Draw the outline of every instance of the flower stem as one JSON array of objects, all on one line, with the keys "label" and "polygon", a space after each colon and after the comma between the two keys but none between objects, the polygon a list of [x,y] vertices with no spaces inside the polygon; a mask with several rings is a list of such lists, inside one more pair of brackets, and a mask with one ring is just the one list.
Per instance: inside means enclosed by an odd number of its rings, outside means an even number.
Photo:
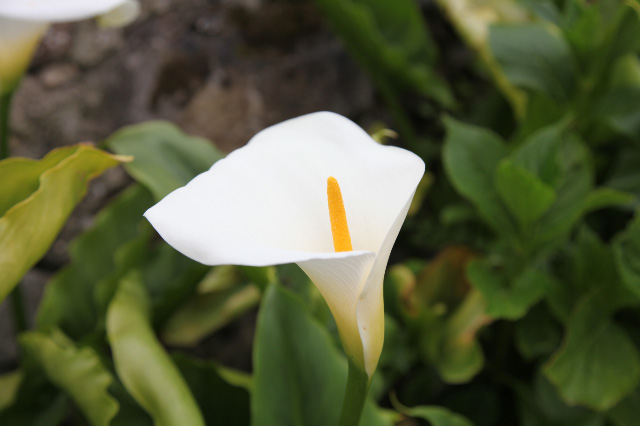
[{"label": "flower stem", "polygon": [[10,116],[10,108],[13,91],[9,91],[8,93],[0,94],[0,160],[2,160],[9,157],[9,144],[10,122],[9,124]]},{"label": "flower stem", "polygon": [[340,422],[340,426],[359,426],[360,420],[368,392],[370,382],[366,372],[349,360],[347,385],[343,404]]}]

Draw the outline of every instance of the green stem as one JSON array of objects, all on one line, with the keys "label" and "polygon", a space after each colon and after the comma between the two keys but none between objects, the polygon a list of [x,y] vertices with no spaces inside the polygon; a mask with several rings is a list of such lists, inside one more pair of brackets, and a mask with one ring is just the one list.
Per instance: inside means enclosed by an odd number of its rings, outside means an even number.
[{"label": "green stem", "polygon": [[9,157],[9,145],[10,123],[9,124],[10,116],[10,110],[11,102],[13,91],[0,95],[0,160],[2,160]]},{"label": "green stem", "polygon": [[359,426],[361,416],[364,406],[370,385],[368,374],[349,360],[348,377],[340,422],[339,426]]}]

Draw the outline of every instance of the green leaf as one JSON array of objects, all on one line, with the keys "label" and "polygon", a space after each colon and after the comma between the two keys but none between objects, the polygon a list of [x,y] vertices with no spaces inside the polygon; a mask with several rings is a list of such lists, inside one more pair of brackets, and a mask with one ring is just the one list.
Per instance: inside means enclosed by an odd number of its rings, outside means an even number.
[{"label": "green leaf", "polygon": [[150,311],[150,304],[139,273],[132,272],[120,281],[120,285],[109,307],[107,314],[107,333],[113,354],[116,372],[128,391],[145,410],[153,417],[155,424],[159,426],[190,425],[196,426],[205,424],[201,413],[188,387],[180,373],[158,341],[151,326]]},{"label": "green leaf", "polygon": [[530,310],[524,318],[517,323],[516,336],[515,342],[519,351],[526,359],[531,360],[538,357],[545,357],[552,353],[560,345],[562,334],[560,325],[545,308],[544,304],[539,304]]},{"label": "green leaf", "polygon": [[606,292],[600,293],[600,304],[602,309],[612,312],[638,303],[637,297],[624,286],[617,271],[612,247],[600,240],[599,236],[584,225],[578,232],[575,242],[567,246],[565,251],[560,253],[556,261],[556,267],[562,282],[550,287],[547,297],[550,306],[558,318],[565,322],[569,319],[577,301],[581,299],[583,295],[606,289]]},{"label": "green leaf", "polygon": [[162,332],[162,340],[171,346],[193,346],[210,334],[228,324],[233,320],[256,306],[260,299],[260,292],[255,284],[246,283],[238,283],[233,287],[203,294],[196,294],[178,309],[165,323]]},{"label": "green leaf", "polygon": [[86,193],[88,181],[126,159],[122,157],[116,157],[87,145],[80,145],[55,150],[42,160],[38,161],[19,158],[12,158],[0,162],[0,181],[5,182],[4,188],[9,188],[0,201],[0,209],[4,214],[0,220],[0,302],[4,299],[27,271],[45,254],[76,205]]},{"label": "green leaf", "polygon": [[487,304],[486,314],[493,318],[516,319],[523,317],[527,313],[528,309],[543,297],[549,288],[556,285],[552,277],[532,266],[528,267],[511,282],[501,271],[495,268],[486,260],[474,260],[468,265],[467,272],[471,284],[483,294]]},{"label": "green leaf", "polygon": [[401,412],[411,417],[424,419],[432,426],[473,426],[473,423],[463,416],[455,413],[446,408],[437,406],[418,406],[413,408],[406,407],[402,408]]},{"label": "green leaf", "polygon": [[219,425],[248,426],[250,421],[249,392],[245,389],[229,384],[225,379],[219,368],[215,363],[202,361],[190,358],[184,355],[174,355],[173,359],[192,391],[199,405],[207,425]]},{"label": "green leaf", "polygon": [[436,48],[425,28],[420,11],[413,0],[397,0],[392,3],[382,0],[316,0],[323,11],[342,38],[352,54],[372,75],[376,82],[394,85],[399,88],[429,96],[444,106],[453,106],[454,100],[444,80],[435,72]]},{"label": "green leaf", "polygon": [[562,242],[567,238],[570,232],[585,212],[586,201],[593,188],[593,169],[589,152],[582,142],[573,134],[567,134],[559,143],[558,157],[561,163],[562,179],[556,186],[556,201],[543,216],[539,223],[534,236],[534,246],[548,249]]},{"label": "green leaf", "polygon": [[629,206],[638,199],[635,195],[612,188],[600,187],[590,192],[585,200],[583,208],[585,213],[609,207],[616,207]]},{"label": "green leaf", "polygon": [[601,304],[602,294],[595,293],[586,298],[577,308],[570,319],[567,328],[567,334],[562,346],[545,366],[543,370],[545,375],[554,383],[563,399],[571,405],[578,404],[585,405],[599,411],[606,410],[614,406],[640,383],[640,355],[632,342],[625,332],[610,319],[607,310],[603,310]]},{"label": "green leaf", "polygon": [[636,107],[640,101],[640,87],[625,87],[612,90],[606,94],[593,106],[596,117],[615,132],[636,141],[640,138],[640,113]]},{"label": "green leaf", "polygon": [[613,246],[616,264],[619,273],[625,286],[637,296],[635,297],[640,297],[640,214],[636,214],[635,218],[629,223],[626,230],[615,239]]},{"label": "green leaf", "polygon": [[167,122],[154,121],[123,128],[108,138],[105,142],[107,146],[118,154],[135,156],[135,160],[125,166],[127,172],[151,191],[157,202],[174,190],[187,184],[194,176],[207,170],[223,156],[209,141],[201,138],[187,135],[175,126]]},{"label": "green leaf", "polygon": [[570,47],[562,37],[553,33],[541,24],[520,24],[516,25],[498,25],[490,27],[489,36],[489,45],[493,55],[511,83],[522,88],[543,93],[559,102],[567,102],[572,96],[576,79],[575,67]]},{"label": "green leaf", "polygon": [[513,163],[524,168],[537,177],[546,184],[556,189],[561,182],[565,171],[562,163],[559,158],[560,148],[566,132],[567,122],[561,121],[546,126],[536,131],[526,138],[518,148],[514,151],[510,157]]},{"label": "green leaf", "polygon": [[604,47],[607,49],[606,56],[601,54],[608,64],[610,64],[620,57],[630,53],[637,53],[640,49],[640,21],[639,16],[640,10],[637,0],[633,0],[626,2],[614,3],[616,10],[611,14],[613,18],[609,24],[607,31],[608,38]]},{"label": "green leaf", "polygon": [[443,151],[443,160],[447,174],[456,190],[475,205],[484,219],[498,234],[512,236],[516,234],[514,225],[502,203],[499,195],[495,188],[493,177],[500,161],[507,156],[507,149],[503,141],[496,135],[484,129],[446,118],[445,123],[447,134]]},{"label": "green leaf", "polygon": [[[316,322],[298,298],[288,290],[274,284],[267,289],[258,318],[254,348],[254,388],[252,396],[252,426],[288,425],[313,426],[334,425],[338,423],[347,377],[347,361],[339,352],[327,331]],[[389,425],[372,403],[367,403],[360,424],[369,426]]]},{"label": "green leaf", "polygon": [[533,174],[524,168],[515,164],[510,159],[505,159],[499,165],[495,175],[496,183],[496,187],[503,201],[513,215],[515,216],[523,230],[527,229],[537,221],[548,209],[555,200],[555,193],[553,188],[543,182]]},{"label": "green leaf", "polygon": [[[74,240],[70,246],[71,263],[53,277],[47,285],[38,313],[36,322],[39,329],[58,327],[68,335],[77,338],[87,334],[95,328],[100,318],[100,313],[96,305],[95,294],[104,281],[121,274],[115,254],[127,243],[141,237],[146,241],[146,237],[150,232],[150,227],[141,215],[154,203],[151,194],[140,185],[133,185],[127,189],[97,215],[94,225]],[[132,261],[134,256],[128,256],[128,261]]]},{"label": "green leaf", "polygon": [[56,330],[49,333],[37,332],[29,332],[21,335],[20,342],[29,355],[38,361],[50,381],[66,392],[81,410],[93,426],[109,426],[111,419],[118,413],[119,406],[116,400],[106,391],[113,380],[111,373],[103,366],[98,356],[92,348],[79,348],[60,331]]}]

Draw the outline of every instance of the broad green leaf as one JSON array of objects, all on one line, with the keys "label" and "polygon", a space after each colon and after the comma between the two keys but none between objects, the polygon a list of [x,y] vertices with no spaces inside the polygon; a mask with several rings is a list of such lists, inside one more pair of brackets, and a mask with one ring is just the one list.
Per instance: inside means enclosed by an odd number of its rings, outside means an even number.
[{"label": "broad green leaf", "polygon": [[473,426],[473,423],[463,416],[455,413],[446,408],[437,406],[417,406],[415,407],[402,407],[398,410],[404,414],[411,417],[424,419],[432,426]]},{"label": "broad green leaf", "polygon": [[[0,301],[4,299],[27,271],[44,255],[76,205],[85,194],[88,182],[109,168],[114,167],[127,158],[114,156],[87,145],[72,146],[56,150],[40,161],[17,158],[12,158],[0,162],[0,180],[9,184],[8,196],[3,196],[0,207],[4,214],[0,219],[0,272]],[[14,188],[14,175],[22,189]]]},{"label": "broad green leaf", "polygon": [[495,177],[497,190],[506,206],[518,221],[522,229],[526,230],[538,220],[549,208],[555,200],[555,193],[553,188],[543,182],[533,174],[524,168],[515,164],[510,159],[506,159],[501,162],[496,171]]},{"label": "broad green leaf", "polygon": [[612,90],[604,95],[594,106],[594,113],[598,119],[617,133],[625,136],[636,142],[640,140],[640,113],[636,107],[640,101],[640,87],[625,87]]},{"label": "broad green leaf", "polygon": [[524,393],[521,387],[519,394],[521,402],[521,414],[523,426],[605,426],[606,420],[604,414],[596,413],[583,407],[575,406],[568,406],[559,396],[553,385],[538,371],[533,379],[532,390],[526,389]]},{"label": "broad green leaf", "polygon": [[526,316],[517,323],[515,342],[519,351],[523,357],[529,360],[539,357],[545,357],[552,353],[561,344],[562,330],[560,325],[552,316],[546,308],[544,304],[539,304],[529,311]]},{"label": "broad green leaf", "polygon": [[484,129],[466,124],[447,118],[445,122],[447,134],[443,151],[443,160],[447,174],[457,191],[472,202],[478,209],[482,217],[498,234],[512,236],[516,234],[514,225],[495,188],[493,177],[500,161],[507,156],[507,149],[503,141],[496,135]]},{"label": "broad green leaf", "polygon": [[[100,312],[96,305],[95,293],[101,282],[119,274],[117,258],[113,255],[129,241],[149,234],[150,228],[141,214],[154,203],[150,193],[140,185],[133,185],[99,213],[93,226],[74,240],[70,246],[71,264],[56,274],[47,286],[37,316],[37,328],[60,327],[67,335],[78,338],[93,330],[98,322]],[[133,260],[131,255],[127,257],[129,261]]]},{"label": "broad green leaf", "polygon": [[187,184],[194,176],[207,170],[223,156],[209,141],[201,138],[187,135],[174,125],[167,122],[153,121],[123,128],[108,138],[105,143],[109,148],[121,155],[131,155],[136,158],[125,167],[127,172],[151,191],[157,202],[174,190]]},{"label": "broad green leaf", "polygon": [[184,355],[174,355],[173,360],[188,384],[201,409],[207,425],[217,425],[248,426],[250,422],[250,407],[249,392],[245,389],[233,385],[227,382],[219,367],[215,363],[202,361],[190,358]]},{"label": "broad green leaf", "polygon": [[178,309],[165,323],[162,332],[162,340],[171,346],[194,346],[205,337],[219,329],[257,305],[260,299],[260,292],[255,284],[246,283],[238,283],[234,287],[204,294],[196,294]]},{"label": "broad green leaf", "polygon": [[[280,286],[273,284],[267,289],[258,318],[254,348],[254,385],[251,404],[252,426],[286,425],[321,426],[338,424],[347,375],[347,363],[324,328],[313,319],[298,297]],[[361,424],[369,426],[389,425],[372,403],[367,403]]]},{"label": "broad green leaf", "polygon": [[557,11],[558,15],[554,23],[561,28],[565,37],[576,57],[577,63],[586,68],[590,66],[592,61],[600,52],[597,51],[607,36],[604,29],[606,18],[602,15],[605,15],[598,5],[572,1],[570,5],[566,5],[563,11]]},{"label": "broad green leaf", "polygon": [[613,246],[616,264],[619,273],[625,286],[634,293],[636,297],[640,297],[640,214],[636,214],[636,216],[629,224],[626,230],[615,239]]},{"label": "broad green leaf", "polygon": [[600,308],[612,311],[631,306],[638,303],[638,299],[627,289],[621,281],[619,271],[616,267],[614,251],[610,245],[600,239],[597,234],[585,226],[581,228],[576,242],[577,246],[574,255],[574,269],[573,274],[576,286],[580,291],[576,296],[594,291],[604,291],[599,300]]},{"label": "broad green leaf", "polygon": [[37,332],[28,332],[22,335],[20,339],[22,346],[29,355],[38,361],[50,381],[67,393],[93,426],[108,426],[119,409],[119,405],[107,390],[113,380],[111,373],[104,367],[95,351],[89,347],[79,348],[61,332],[55,330],[49,333]]},{"label": "broad green leaf", "polygon": [[615,11],[613,11],[607,32],[605,41],[606,45],[604,46],[607,50],[605,54],[599,52],[603,60],[608,61],[608,64],[612,64],[616,59],[630,53],[637,53],[640,49],[640,9],[637,0],[614,3]]},{"label": "broad green leaf", "polygon": [[560,253],[556,260],[556,269],[562,282],[550,287],[547,296],[547,300],[555,315],[564,322],[568,320],[577,303],[583,295],[598,291],[607,290],[600,294],[600,304],[602,309],[612,312],[638,303],[637,297],[625,287],[616,268],[614,253],[611,247],[600,239],[597,234],[584,225],[579,231],[575,240]]},{"label": "broad green leaf", "polygon": [[561,36],[553,33],[547,28],[540,24],[522,24],[518,25],[494,25],[489,32],[489,44],[493,55],[511,83],[522,88],[543,93],[559,102],[566,102],[572,97],[576,76],[576,72],[570,47]]},{"label": "broad green leaf", "polygon": [[514,164],[522,167],[537,177],[544,183],[550,186],[554,189],[562,182],[564,171],[559,157],[560,149],[565,132],[566,125],[565,121],[561,121],[542,128],[529,135],[513,153],[510,157]]},{"label": "broad green leaf", "polygon": [[435,71],[436,48],[425,28],[420,11],[415,2],[411,0],[396,0],[392,3],[384,0],[316,0],[323,11],[342,38],[350,51],[357,59],[372,75],[378,84],[391,85],[403,90],[410,90],[430,97],[445,106],[452,106],[454,101],[445,81]]},{"label": "broad green leaf", "polygon": [[11,185],[5,185],[0,195],[0,216],[2,216],[12,207],[32,195],[38,188],[40,184],[40,176],[66,159],[77,151],[78,147],[69,147],[64,149],[57,149],[52,151],[41,160],[35,160],[16,157],[0,162],[0,176],[4,182],[11,182]]},{"label": "broad green leaf", "polygon": [[470,283],[483,294],[487,304],[486,314],[493,318],[517,319],[522,317],[527,313],[528,309],[543,297],[550,287],[556,285],[552,277],[531,265],[510,282],[508,278],[495,268],[486,260],[474,260],[468,265],[467,272]]},{"label": "broad green leaf", "polygon": [[139,273],[131,272],[121,280],[120,285],[109,307],[107,314],[107,333],[113,354],[116,371],[124,386],[136,400],[153,418],[156,426],[200,425],[204,426],[204,419],[188,387],[180,373],[157,339],[151,326],[150,303]]},{"label": "broad green leaf", "polygon": [[573,228],[585,212],[585,207],[589,194],[593,188],[593,168],[588,150],[580,140],[573,134],[569,134],[561,140],[559,146],[558,157],[561,163],[562,179],[556,186],[556,201],[543,216],[539,223],[534,236],[534,245],[539,248],[550,248],[566,239]]},{"label": "broad green leaf", "polygon": [[600,302],[602,297],[599,292],[588,296],[576,309],[569,321],[565,338],[561,347],[544,367],[544,373],[556,387],[564,400],[571,405],[578,404],[587,406],[600,411],[609,409],[615,405],[640,383],[640,354],[626,333],[610,319],[607,310],[603,310]]}]

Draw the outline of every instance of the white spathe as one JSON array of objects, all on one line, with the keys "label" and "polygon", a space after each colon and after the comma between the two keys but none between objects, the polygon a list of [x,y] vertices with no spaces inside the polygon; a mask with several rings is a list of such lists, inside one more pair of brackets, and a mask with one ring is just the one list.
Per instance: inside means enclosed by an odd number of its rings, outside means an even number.
[{"label": "white spathe", "polygon": [[99,20],[102,26],[114,26],[125,25],[133,21],[139,12],[139,3],[135,0],[0,0],[0,94],[4,94],[14,89],[27,67],[40,39],[48,27],[49,23],[73,21],[105,15]]},{"label": "white spathe", "polygon": [[0,0],[0,16],[11,19],[32,22],[46,22],[50,23],[74,21],[91,18],[114,11],[116,9],[123,6],[130,7],[126,5],[133,0],[93,0],[89,1],[85,0]]},{"label": "white spathe", "polygon": [[4,18],[0,16],[0,95],[7,93],[13,89],[26,69],[31,59],[32,54],[36,47],[42,35],[46,30],[47,24],[32,22],[18,21],[11,19]]},{"label": "white spathe", "polygon": [[[173,192],[144,214],[165,240],[188,257],[208,265],[234,264],[256,266],[296,263],[308,274],[327,302],[335,318],[346,353],[371,376],[375,370],[382,348],[384,333],[384,319],[382,289],[383,278],[390,252],[403,222],[417,186],[424,173],[424,163],[417,155],[399,148],[380,145],[355,123],[335,113],[319,112],[286,121],[261,131],[246,145],[214,164],[210,170],[194,178],[188,185]],[[341,187],[353,248],[351,252],[334,252],[327,197],[327,179],[334,176]]]}]

